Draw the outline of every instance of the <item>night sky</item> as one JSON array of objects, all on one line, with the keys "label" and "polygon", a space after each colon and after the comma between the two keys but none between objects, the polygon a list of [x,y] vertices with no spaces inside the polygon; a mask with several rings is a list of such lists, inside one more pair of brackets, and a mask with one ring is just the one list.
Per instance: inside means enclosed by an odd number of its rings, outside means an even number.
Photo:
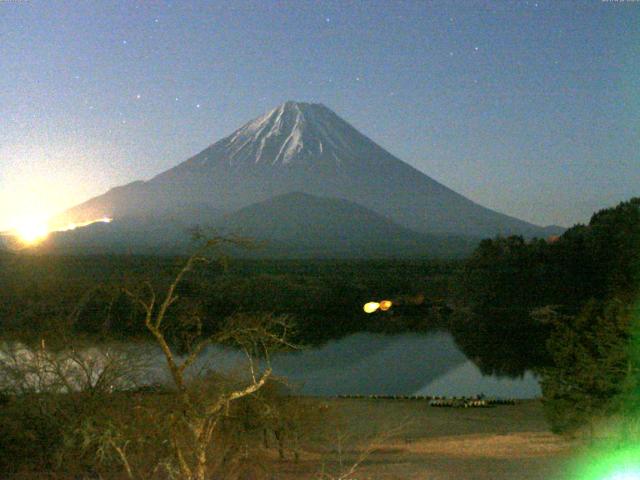
[{"label": "night sky", "polygon": [[393,154],[474,201],[534,223],[567,225],[588,221],[591,212],[640,194],[640,1],[407,2],[244,2],[38,1],[0,0],[0,231],[24,216],[48,216],[122,183],[150,177],[190,157],[252,119],[288,99],[323,103]]}]

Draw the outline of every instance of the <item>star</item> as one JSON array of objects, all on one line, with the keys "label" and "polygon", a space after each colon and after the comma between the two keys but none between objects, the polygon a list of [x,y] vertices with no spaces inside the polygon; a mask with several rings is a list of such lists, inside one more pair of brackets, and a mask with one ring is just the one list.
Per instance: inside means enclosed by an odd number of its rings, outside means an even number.
[{"label": "star", "polygon": [[196,104],[196,108],[198,108],[198,109],[202,106],[199,104],[200,103]]},{"label": "star", "polygon": [[478,51],[479,49],[478,45],[477,47],[476,45],[474,48],[475,51]]},{"label": "star", "polygon": [[328,17],[326,17],[325,20],[326,23],[330,23],[331,19]]},{"label": "star", "polygon": [[122,40],[122,44],[125,45],[128,43],[127,40]]},{"label": "star", "polygon": [[136,99],[140,99],[141,97],[140,93],[139,95],[138,93],[136,96]]}]

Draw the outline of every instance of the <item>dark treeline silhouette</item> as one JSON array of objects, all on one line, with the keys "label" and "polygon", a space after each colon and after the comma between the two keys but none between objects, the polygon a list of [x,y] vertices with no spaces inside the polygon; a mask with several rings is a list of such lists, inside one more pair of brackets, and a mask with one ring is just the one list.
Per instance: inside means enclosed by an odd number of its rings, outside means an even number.
[{"label": "dark treeline silhouette", "polygon": [[623,397],[628,405],[629,391],[636,388],[638,371],[633,347],[634,343],[633,319],[637,317],[637,297],[640,269],[640,198],[634,198],[615,207],[599,211],[593,215],[588,225],[576,225],[560,236],[542,240],[525,241],[522,237],[497,238],[483,241],[461,270],[458,281],[458,308],[452,328],[458,342],[466,353],[486,372],[517,374],[528,368],[540,368],[547,411],[554,427],[558,431],[575,429],[598,416],[619,410]]},{"label": "dark treeline silhouette", "polygon": [[521,237],[514,236],[483,241],[462,269],[457,282],[457,306],[455,318],[451,328],[457,342],[468,356],[473,359],[483,372],[515,376],[523,374],[525,370],[544,365],[547,361],[545,344],[548,333],[547,326],[533,319],[530,313],[541,306],[556,303],[551,299],[553,287],[547,282],[554,265],[548,261],[547,243],[543,240],[526,241]]},{"label": "dark treeline silhouette", "polygon": [[[171,314],[177,316],[197,313],[203,320],[203,326],[210,333],[227,317],[236,313],[270,313],[291,315],[297,326],[296,341],[307,344],[316,344],[359,331],[397,332],[409,330],[423,330],[444,325],[447,315],[446,300],[450,295],[452,275],[460,263],[455,261],[411,260],[350,261],[345,260],[234,260],[225,267],[212,263],[191,275],[180,286],[179,295],[192,301],[186,303],[191,312],[174,309]],[[63,324],[82,334],[123,338],[146,335],[141,319],[144,312],[124,293],[126,287],[148,282],[156,288],[164,288],[183,259],[178,257],[122,256],[30,256],[6,254],[0,258],[0,327],[5,334],[10,332],[37,338],[40,331],[50,331],[52,325]],[[395,304],[390,311],[367,315],[362,308],[365,302],[390,298]]]}]

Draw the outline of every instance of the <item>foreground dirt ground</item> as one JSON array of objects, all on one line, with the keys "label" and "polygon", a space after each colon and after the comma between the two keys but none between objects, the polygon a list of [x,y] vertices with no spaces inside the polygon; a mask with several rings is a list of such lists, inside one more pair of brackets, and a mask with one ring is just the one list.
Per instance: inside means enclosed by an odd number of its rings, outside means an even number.
[{"label": "foreground dirt ground", "polygon": [[567,463],[576,447],[570,441],[550,433],[539,401],[524,401],[512,406],[462,409],[429,407],[427,401],[405,400],[334,399],[326,402],[339,420],[333,425],[328,426],[325,439],[315,448],[310,444],[303,450],[300,463],[281,462],[277,479],[310,478],[323,478],[317,474],[323,471],[327,474],[324,478],[339,478],[340,474],[347,472],[353,463],[363,459],[349,479],[418,480],[561,480]]}]

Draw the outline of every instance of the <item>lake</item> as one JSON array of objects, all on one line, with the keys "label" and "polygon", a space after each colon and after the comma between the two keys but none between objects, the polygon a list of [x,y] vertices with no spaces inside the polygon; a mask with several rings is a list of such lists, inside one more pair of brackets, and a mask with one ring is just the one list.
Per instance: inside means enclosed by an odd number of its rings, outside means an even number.
[{"label": "lake", "polygon": [[[542,396],[538,380],[530,371],[518,378],[500,377],[493,375],[483,375],[476,365],[458,348],[451,334],[442,331],[422,334],[414,333],[391,335],[367,333],[357,333],[337,340],[333,340],[319,347],[277,354],[272,360],[272,366],[275,374],[286,378],[296,391],[306,395],[326,396],[345,395],[420,395],[443,396],[474,396],[482,393],[490,397],[513,398],[534,398]],[[231,350],[211,347],[198,367],[204,367],[207,363],[216,365],[221,369],[242,369],[247,360],[240,354]]]},{"label": "lake", "polygon": [[[279,353],[272,358],[272,366],[275,374],[285,378],[296,392],[307,395],[324,396],[347,395],[419,395],[442,396],[472,396],[483,394],[489,397],[534,398],[541,395],[538,379],[529,372],[518,378],[512,378],[483,375],[477,367],[457,346],[451,334],[444,332],[412,333],[393,335],[362,333],[350,335],[315,348]],[[192,368],[192,372],[209,368],[224,371],[247,372],[247,359],[240,351],[213,346],[207,349]],[[123,348],[127,359],[144,354],[146,368],[143,376],[138,376],[139,383],[154,383],[168,380],[168,373],[161,351],[156,346],[126,343]],[[83,353],[93,364],[93,369],[97,373],[106,347],[86,349]],[[20,356],[21,362],[31,368],[38,357],[37,351]],[[30,374],[34,379],[43,380],[36,375]]]},{"label": "lake", "polygon": [[437,332],[425,334],[412,333],[397,335],[388,335],[365,333],[354,334],[328,343],[321,347],[304,351],[282,354],[273,359],[274,371],[298,384],[302,393],[319,396],[353,394],[459,396],[472,396],[482,393],[491,397],[535,398],[541,395],[540,386],[535,376],[530,371],[520,378],[503,378],[485,375],[462,353],[449,333]]}]

